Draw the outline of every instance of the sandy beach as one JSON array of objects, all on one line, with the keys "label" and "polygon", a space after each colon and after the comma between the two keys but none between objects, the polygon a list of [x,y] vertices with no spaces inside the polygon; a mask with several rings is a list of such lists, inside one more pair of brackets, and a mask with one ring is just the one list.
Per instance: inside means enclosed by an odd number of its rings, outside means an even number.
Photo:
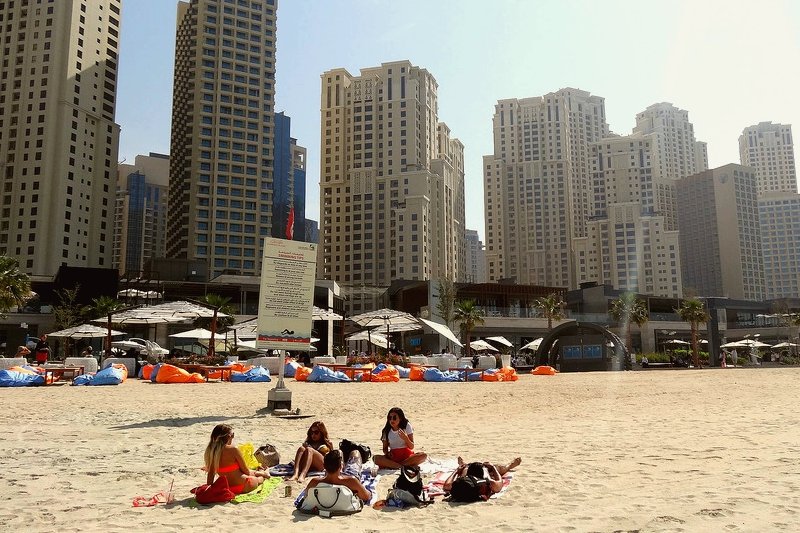
[{"label": "sandy beach", "polygon": [[[800,526],[800,417],[795,406],[799,368],[776,369],[680,370],[564,374],[552,377],[523,375],[517,383],[396,383],[308,384],[287,380],[296,407],[316,417],[305,420],[282,420],[263,414],[267,392],[274,384],[218,383],[183,385],[157,385],[132,379],[116,387],[57,386],[2,390],[3,409],[0,445],[5,455],[1,471],[0,528],[5,531],[172,531],[213,529],[219,531],[307,530],[400,531],[469,531],[488,526],[501,531],[797,531]],[[464,459],[503,462],[520,455],[523,460],[507,492],[499,499],[464,506],[438,501],[427,509],[365,509],[358,515],[328,519],[297,514],[281,486],[262,504],[219,505],[208,508],[189,507],[191,488],[204,482],[202,453],[214,424],[232,424],[237,442],[272,443],[288,461],[314,419],[324,420],[335,443],[345,437],[380,450],[379,434],[388,408],[402,406],[415,429],[417,446],[436,460]],[[134,509],[131,499],[164,490],[174,478],[175,504]],[[383,497],[396,476],[385,475],[378,484]]]}]

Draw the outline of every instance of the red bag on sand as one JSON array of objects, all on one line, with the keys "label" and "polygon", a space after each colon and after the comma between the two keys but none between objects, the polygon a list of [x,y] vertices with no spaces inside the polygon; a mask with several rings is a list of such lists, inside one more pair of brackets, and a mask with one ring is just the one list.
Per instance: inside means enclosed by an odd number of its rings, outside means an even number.
[{"label": "red bag on sand", "polygon": [[311,368],[307,367],[298,367],[295,371],[295,377],[296,381],[306,381],[312,370]]},{"label": "red bag on sand", "polygon": [[231,501],[235,497],[234,493],[230,491],[227,479],[223,476],[219,476],[212,485],[205,484],[190,490],[195,496],[196,501],[201,504],[223,503]]}]

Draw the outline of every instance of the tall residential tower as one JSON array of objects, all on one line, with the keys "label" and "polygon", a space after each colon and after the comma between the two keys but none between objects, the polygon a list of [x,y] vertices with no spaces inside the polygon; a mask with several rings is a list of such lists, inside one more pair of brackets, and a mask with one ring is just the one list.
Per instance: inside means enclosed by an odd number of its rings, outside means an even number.
[{"label": "tall residential tower", "polygon": [[0,35],[4,36],[0,88],[0,254],[18,258],[23,271],[34,276],[53,276],[61,265],[89,267],[111,267],[114,199],[119,135],[119,126],[114,122],[116,101],[121,0],[65,0],[38,2],[17,0],[0,2]]},{"label": "tall residential tower", "polygon": [[361,70],[360,76],[354,76],[342,68],[322,73],[321,114],[320,245],[317,270],[320,277],[335,280],[350,291],[349,302],[351,313],[369,310],[380,305],[376,297],[396,279],[422,280],[437,279],[463,280],[465,275],[464,176],[463,144],[451,137],[449,128],[438,120],[437,84],[432,74],[406,61],[399,61]]},{"label": "tall residential tower", "polygon": [[277,0],[241,0],[236,3],[213,0],[193,0],[178,4],[171,144],[171,159],[167,257],[207,260],[212,277],[223,272],[250,275],[259,274],[263,238],[271,235],[273,202],[274,94],[276,36],[275,32]]},{"label": "tall residential tower", "polygon": [[777,124],[770,122],[762,122],[757,125],[746,127],[739,138],[740,160],[741,164],[755,169],[758,181],[758,190],[759,194],[770,192],[784,192],[797,193],[798,190],[791,125]]}]

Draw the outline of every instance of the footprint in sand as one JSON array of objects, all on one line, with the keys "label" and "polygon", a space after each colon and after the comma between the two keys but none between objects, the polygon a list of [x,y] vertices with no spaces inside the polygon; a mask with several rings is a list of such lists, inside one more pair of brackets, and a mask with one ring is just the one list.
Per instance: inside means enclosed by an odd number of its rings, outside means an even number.
[{"label": "footprint in sand", "polygon": [[723,509],[702,509],[697,513],[697,515],[713,517],[715,518],[722,517],[727,517],[727,512]]}]

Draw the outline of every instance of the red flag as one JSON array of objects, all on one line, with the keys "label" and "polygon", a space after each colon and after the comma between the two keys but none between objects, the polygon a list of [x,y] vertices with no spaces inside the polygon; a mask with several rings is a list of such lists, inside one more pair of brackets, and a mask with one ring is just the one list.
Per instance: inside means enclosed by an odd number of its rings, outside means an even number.
[{"label": "red flag", "polygon": [[291,207],[289,212],[285,234],[288,240],[293,240],[293,229],[295,216],[293,207]]}]

